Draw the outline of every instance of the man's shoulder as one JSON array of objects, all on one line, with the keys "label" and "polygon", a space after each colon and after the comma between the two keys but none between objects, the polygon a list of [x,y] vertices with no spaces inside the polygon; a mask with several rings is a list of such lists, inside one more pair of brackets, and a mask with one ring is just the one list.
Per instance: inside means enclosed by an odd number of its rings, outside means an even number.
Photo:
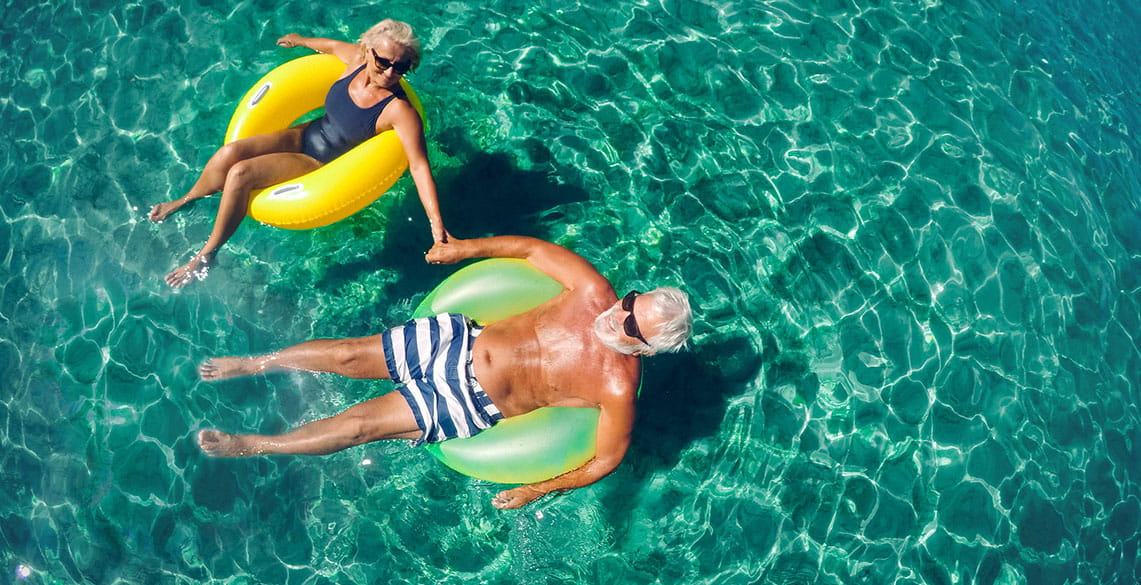
[{"label": "man's shoulder", "polygon": [[609,281],[602,277],[599,277],[574,288],[566,290],[563,295],[563,302],[569,305],[574,305],[586,308],[607,308],[617,300],[614,290]]}]

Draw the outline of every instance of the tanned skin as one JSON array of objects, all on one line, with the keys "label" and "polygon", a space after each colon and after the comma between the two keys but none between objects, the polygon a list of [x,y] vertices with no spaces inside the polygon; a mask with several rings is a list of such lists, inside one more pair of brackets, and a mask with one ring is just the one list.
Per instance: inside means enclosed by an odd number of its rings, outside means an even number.
[{"label": "tanned skin", "polygon": [[[251,191],[302,176],[322,166],[321,162],[301,152],[303,131],[308,124],[300,124],[280,131],[247,137],[222,146],[209,160],[192,188],[181,197],[153,206],[147,216],[151,222],[160,222],[190,202],[218,193],[222,194],[213,228],[207,242],[190,260],[163,277],[167,284],[176,289],[205,278],[218,250],[232,237],[246,215]],[[400,76],[393,68],[380,68],[375,56],[394,62],[404,59],[407,49],[387,40],[367,50],[363,45],[325,38],[303,37],[292,32],[278,39],[277,44],[283,47],[304,47],[336,57],[346,64],[343,77],[353,75],[362,64],[366,67],[351,79],[348,90],[351,100],[361,108],[370,108],[400,89]],[[437,189],[429,164],[421,117],[405,100],[392,100],[376,120],[376,134],[392,128],[399,138],[409,161],[409,170],[430,223],[434,241],[446,241],[448,237],[439,209]]]},{"label": "tanned skin", "polygon": [[[639,341],[624,334],[621,324],[631,314],[622,309],[612,285],[586,259],[560,246],[532,238],[505,236],[436,243],[426,255],[428,262],[449,264],[472,258],[493,257],[523,258],[564,286],[560,295],[532,310],[489,325],[475,340],[472,359],[475,378],[506,418],[549,406],[591,407],[600,410],[595,456],[578,468],[552,479],[503,491],[492,499],[496,508],[519,508],[542,496],[593,484],[613,471],[623,459],[629,445],[635,417],[635,404],[643,351],[625,354],[604,342],[595,331],[595,319],[610,308],[615,309],[600,325],[625,347],[650,349]],[[240,435],[205,429],[199,433],[199,444],[209,455],[236,456],[276,453],[322,454],[381,439],[418,437],[420,433],[411,410],[400,394],[393,392],[355,406],[335,417],[313,422],[280,436]],[[344,340],[314,340],[265,356],[246,358],[213,358],[199,368],[203,379],[213,380],[272,371],[300,369],[336,373],[356,378],[390,378],[378,336]],[[652,308],[655,298],[649,294],[638,296],[632,310],[644,336],[651,339],[662,325]]]}]

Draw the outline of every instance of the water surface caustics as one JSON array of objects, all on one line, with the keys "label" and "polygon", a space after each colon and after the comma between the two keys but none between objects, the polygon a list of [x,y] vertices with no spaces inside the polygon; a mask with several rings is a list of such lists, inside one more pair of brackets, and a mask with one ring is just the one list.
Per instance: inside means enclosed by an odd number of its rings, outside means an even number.
[{"label": "water surface caustics", "polygon": [[[700,2],[687,0],[570,6],[557,2],[338,4],[18,2],[4,8],[9,59],[0,63],[0,120],[10,140],[0,152],[0,374],[0,566],[13,580],[34,583],[623,583],[628,584],[1135,583],[1139,567],[1139,278],[1138,7],[1120,1]],[[227,246],[209,279],[173,295],[160,278],[206,239],[217,202],[201,200],[156,226],[144,219],[149,206],[182,194],[220,140],[235,101],[268,68],[302,53],[273,46],[285,32],[351,38],[386,15],[409,21],[424,39],[424,65],[411,76],[429,112],[428,137],[447,226],[459,237],[522,232],[568,245],[598,265],[620,291],[672,283],[691,291],[698,321],[690,352],[649,359],[634,443],[620,470],[601,483],[509,514],[490,507],[497,486],[463,478],[403,444],[372,445],[321,458],[207,459],[192,444],[200,427],[278,433],[392,388],[301,373],[204,385],[193,368],[211,355],[261,353],[308,338],[369,335],[400,321],[451,269],[420,262],[431,239],[410,180],[357,216],[328,228],[293,233],[247,223]]]}]

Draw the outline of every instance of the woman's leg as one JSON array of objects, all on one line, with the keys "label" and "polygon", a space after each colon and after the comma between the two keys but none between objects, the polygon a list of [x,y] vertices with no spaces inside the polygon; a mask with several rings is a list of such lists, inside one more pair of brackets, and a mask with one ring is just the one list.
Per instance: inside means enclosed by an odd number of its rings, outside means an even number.
[{"label": "woman's leg", "polygon": [[215,430],[201,430],[198,435],[198,442],[201,449],[209,455],[217,457],[231,457],[270,454],[296,454],[319,455],[332,453],[346,448],[384,439],[416,439],[422,434],[411,409],[400,392],[391,392],[383,396],[358,404],[335,416],[306,424],[290,432],[280,435],[230,434]]},{"label": "woman's leg", "polygon": [[248,375],[290,370],[299,370],[332,373],[355,379],[391,379],[385,359],[380,335],[366,337],[343,339],[320,339],[307,341],[267,355],[248,357],[217,357],[209,359],[200,366],[199,373],[203,380],[212,381]]},{"label": "woman's leg", "polygon": [[215,152],[190,190],[181,197],[168,202],[157,204],[149,212],[148,219],[153,222],[161,221],[187,203],[221,191],[231,167],[239,162],[267,154],[282,152],[300,152],[303,126],[299,126],[280,131],[252,136],[223,145]]},{"label": "woman's leg", "polygon": [[216,251],[231,237],[246,215],[251,191],[301,176],[320,167],[320,163],[311,157],[299,153],[284,152],[264,155],[240,161],[231,166],[226,176],[219,207],[212,232],[203,248],[185,264],[168,274],[165,279],[168,285],[179,289],[195,279],[204,279]]}]

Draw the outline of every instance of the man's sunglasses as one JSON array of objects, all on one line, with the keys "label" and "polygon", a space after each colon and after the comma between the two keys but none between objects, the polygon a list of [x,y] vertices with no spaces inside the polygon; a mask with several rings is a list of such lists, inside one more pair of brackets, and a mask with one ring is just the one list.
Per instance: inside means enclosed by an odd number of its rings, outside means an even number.
[{"label": "man's sunglasses", "polygon": [[642,334],[633,313],[635,298],[642,293],[638,291],[632,290],[624,296],[621,301],[621,308],[629,314],[623,322],[623,330],[626,335],[637,339],[647,345],[651,345]]},{"label": "man's sunglasses", "polygon": [[411,68],[411,62],[407,61],[398,61],[394,62],[378,56],[375,52],[375,50],[370,50],[375,61],[381,72],[392,68],[397,75],[405,75]]}]

